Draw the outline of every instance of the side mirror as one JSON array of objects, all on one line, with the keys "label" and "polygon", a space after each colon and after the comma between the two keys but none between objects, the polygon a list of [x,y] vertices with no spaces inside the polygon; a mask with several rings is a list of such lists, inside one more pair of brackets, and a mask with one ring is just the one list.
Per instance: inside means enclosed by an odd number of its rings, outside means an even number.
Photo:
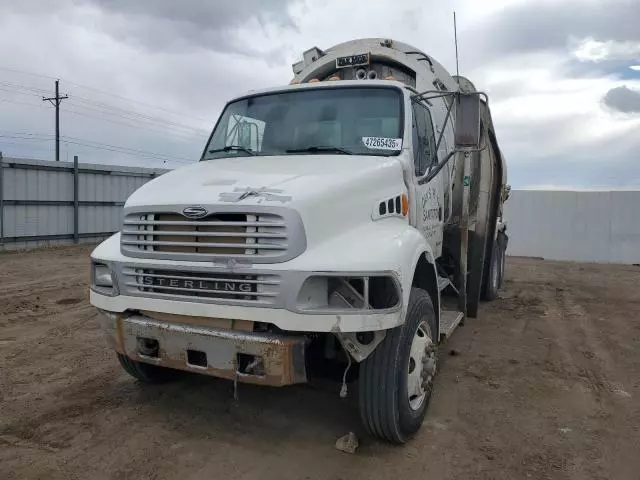
[{"label": "side mirror", "polygon": [[480,144],[480,96],[476,93],[469,94],[460,92],[455,95],[453,101],[456,102],[455,136],[454,140],[456,149],[460,149],[479,148]]}]

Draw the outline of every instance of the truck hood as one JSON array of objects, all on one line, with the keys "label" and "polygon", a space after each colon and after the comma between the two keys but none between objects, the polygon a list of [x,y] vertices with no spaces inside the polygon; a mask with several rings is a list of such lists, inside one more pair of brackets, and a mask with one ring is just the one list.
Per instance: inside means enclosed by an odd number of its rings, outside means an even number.
[{"label": "truck hood", "polygon": [[[124,208],[145,207],[174,206],[204,206],[209,209],[216,204],[247,206],[249,211],[252,205],[273,205],[295,209],[300,215],[304,225],[308,246],[341,234],[363,223],[371,222],[373,212],[378,210],[379,203],[407,191],[404,183],[402,165],[398,157],[330,155],[292,155],[288,156],[246,157],[205,161],[170,172],[144,185],[129,197]],[[237,198],[247,190],[261,193],[243,198]]]},{"label": "truck hood", "polygon": [[296,204],[316,195],[322,195],[329,189],[375,177],[385,177],[389,170],[401,172],[399,162],[393,157],[330,155],[296,155],[292,156],[244,157],[204,161],[169,172],[142,186],[128,198],[125,207],[134,207],[152,205],[185,205],[212,204],[229,201],[229,194],[250,190],[267,192],[266,196],[252,196],[233,203],[246,205],[271,203],[282,205],[283,198]]}]

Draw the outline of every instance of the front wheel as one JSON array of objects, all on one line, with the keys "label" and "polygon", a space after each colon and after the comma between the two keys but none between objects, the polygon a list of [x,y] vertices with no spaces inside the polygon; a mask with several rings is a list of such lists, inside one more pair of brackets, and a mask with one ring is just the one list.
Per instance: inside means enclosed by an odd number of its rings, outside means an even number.
[{"label": "front wheel", "polygon": [[361,418],[366,429],[374,436],[396,444],[405,443],[412,435],[418,431],[423,421],[432,392],[437,360],[435,339],[437,333],[436,318],[431,299],[425,291],[417,288],[412,288],[404,325],[388,331],[386,337],[368,358],[361,364],[359,384],[359,402]]}]

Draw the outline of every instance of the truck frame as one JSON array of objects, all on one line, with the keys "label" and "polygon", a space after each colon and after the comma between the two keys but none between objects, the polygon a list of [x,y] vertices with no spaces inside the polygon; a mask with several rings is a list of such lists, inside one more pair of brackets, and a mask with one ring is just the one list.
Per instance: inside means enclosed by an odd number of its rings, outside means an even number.
[{"label": "truck frame", "polygon": [[293,65],[294,77],[289,85],[253,92],[230,100],[215,126],[199,162],[163,175],[140,188],[125,203],[122,230],[99,245],[92,253],[91,303],[100,310],[100,325],[124,369],[142,382],[160,382],[174,378],[182,370],[259,385],[280,386],[302,383],[334,366],[338,371],[344,397],[349,381],[357,378],[361,420],[370,434],[393,443],[405,443],[422,425],[437,371],[437,349],[467,317],[477,317],[479,301],[495,299],[502,284],[508,239],[501,209],[510,192],[506,182],[506,164],[499,149],[486,95],[477,91],[467,78],[451,76],[435,59],[409,45],[383,38],[353,40],[323,51],[315,47],[304,52],[302,61]]}]

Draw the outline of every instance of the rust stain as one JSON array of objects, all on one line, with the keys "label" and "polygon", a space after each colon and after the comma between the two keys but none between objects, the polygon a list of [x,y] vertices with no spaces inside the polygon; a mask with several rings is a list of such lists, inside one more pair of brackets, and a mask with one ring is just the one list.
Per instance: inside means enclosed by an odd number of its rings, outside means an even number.
[{"label": "rust stain", "polygon": [[106,334],[106,343],[108,347],[109,348],[119,353],[124,353],[120,346],[118,342],[118,340],[111,335],[110,334]]},{"label": "rust stain", "polygon": [[[160,362],[147,362],[179,370],[193,372],[230,380],[237,379],[239,382],[244,383],[268,386],[284,386],[296,383],[304,383],[307,379],[296,381],[292,378],[272,373],[267,373],[263,376],[257,376],[241,374],[236,374],[236,369],[222,369],[213,367],[199,368],[189,367],[184,358],[171,358],[160,352]],[[141,358],[134,358],[134,360],[141,361],[146,361]]]},{"label": "rust stain", "polygon": [[[236,379],[242,383],[246,383],[269,386],[282,386],[307,382],[306,375],[296,375],[296,367],[293,362],[304,362],[303,358],[296,358],[294,354],[295,342],[287,339],[281,343],[260,344],[259,342],[245,342],[237,345],[236,351],[241,352],[246,351],[253,352],[263,359],[265,375],[261,376],[237,373],[237,361],[235,357],[230,361],[230,368],[222,368],[209,366],[205,368],[194,367],[189,365],[183,350],[170,355],[167,350],[160,348],[158,359],[150,360],[136,355],[133,359],[137,361],[141,361],[171,368],[203,374],[231,380]],[[247,348],[250,343],[253,348]],[[255,345],[259,347],[256,351]]]},{"label": "rust stain", "polygon": [[[212,320],[221,320],[204,317],[194,317],[143,311],[147,321],[140,317],[129,320],[117,319],[118,335],[122,344],[126,336],[140,332],[157,339],[161,345],[158,357],[153,359],[138,356],[136,352],[126,352],[132,359],[171,368],[233,380],[260,385],[283,386],[307,381],[304,365],[304,338],[300,336],[295,337],[271,334],[261,334],[239,330],[243,328],[253,327],[253,322],[235,320],[236,331],[212,325]],[[237,353],[244,353],[262,358],[264,366],[264,375],[260,376],[238,373]],[[190,365],[187,360],[186,350],[202,341],[206,341],[209,365],[205,367]],[[157,325],[156,321],[164,321],[173,325]],[[230,327],[232,321],[226,320]]]},{"label": "rust stain", "polygon": [[204,326],[227,330],[233,330],[249,332],[253,331],[254,321],[241,320],[225,319],[210,317],[194,316],[174,314],[142,310],[139,312],[143,315],[156,320],[174,323],[179,323],[189,325]]},{"label": "rust stain", "polygon": [[116,325],[118,336],[118,340],[120,348],[122,352],[125,352],[124,331],[123,330],[123,319],[124,319],[123,315],[117,313],[116,318]]}]

